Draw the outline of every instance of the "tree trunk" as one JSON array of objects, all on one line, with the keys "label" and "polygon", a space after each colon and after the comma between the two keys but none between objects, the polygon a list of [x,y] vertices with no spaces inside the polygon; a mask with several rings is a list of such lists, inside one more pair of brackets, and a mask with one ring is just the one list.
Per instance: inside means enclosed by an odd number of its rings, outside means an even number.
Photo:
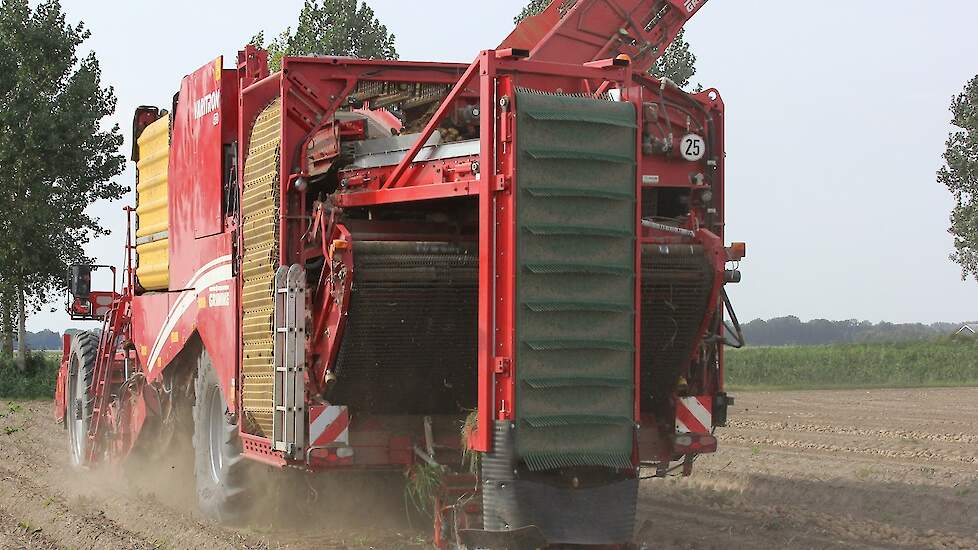
[{"label": "tree trunk", "polygon": [[26,336],[26,313],[25,292],[22,285],[17,289],[18,301],[18,354],[17,365],[18,369],[22,371],[26,370],[27,349]]},{"label": "tree trunk", "polygon": [[12,309],[13,305],[9,300],[11,297],[8,292],[0,292],[0,357],[13,357],[14,342],[13,338],[14,334]]}]

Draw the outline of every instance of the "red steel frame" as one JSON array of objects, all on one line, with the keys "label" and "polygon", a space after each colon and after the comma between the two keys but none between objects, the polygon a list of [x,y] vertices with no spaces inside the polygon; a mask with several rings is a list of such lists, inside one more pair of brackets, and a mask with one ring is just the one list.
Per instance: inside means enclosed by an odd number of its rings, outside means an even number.
[{"label": "red steel frame", "polygon": [[[511,107],[502,108],[498,98],[511,97],[516,85],[576,93],[606,90],[611,86],[624,90],[632,75],[627,63],[599,63],[587,66],[550,63],[521,59],[521,52],[484,50],[470,66],[354,60],[285,58],[282,73],[264,77],[262,68],[249,70],[247,63],[262,54],[249,48],[239,55],[239,70],[244,72],[242,85],[239,148],[244,164],[248,144],[247,129],[261,108],[275,97],[283,97],[282,159],[286,159],[324,124],[314,125],[313,120],[327,121],[360,80],[399,81],[453,84],[453,88],[398,166],[364,171],[372,176],[333,196],[337,206],[367,206],[478,194],[480,259],[479,334],[478,370],[479,374],[479,423],[469,442],[475,451],[490,451],[492,422],[512,418],[514,389],[512,372],[514,307],[513,302],[513,221],[514,195],[511,188],[516,168],[512,153],[516,122]],[[443,161],[414,162],[418,152],[458,99],[472,100],[477,97],[480,109],[480,155],[450,160],[466,165],[478,160],[479,171],[449,182],[428,168]],[[289,162],[282,162],[280,226],[282,242],[279,261],[283,264],[301,260],[301,234],[306,230],[304,197],[294,191],[294,183],[302,174],[293,173]],[[318,370],[309,380],[317,388],[325,373]],[[336,331],[329,337],[334,343],[342,337]],[[328,307],[319,307],[315,314],[326,315]],[[313,324],[321,327],[326,321],[320,316]]]},{"label": "red steel frame", "polygon": [[[341,206],[367,206],[478,194],[480,267],[478,376],[478,426],[468,442],[473,450],[491,451],[491,426],[495,421],[513,419],[514,389],[513,385],[514,289],[515,266],[511,251],[515,249],[513,218],[515,199],[512,187],[516,171],[513,144],[516,132],[511,100],[516,85],[583,93],[593,89],[607,89],[611,84],[620,89],[630,80],[631,70],[625,63],[607,63],[591,67],[542,62],[519,59],[517,51],[483,51],[464,72],[406,155],[394,169],[376,169],[384,177],[374,177],[356,189],[335,194],[334,201]],[[440,182],[424,167],[440,161],[415,162],[418,153],[458,99],[469,96],[477,81],[480,121],[479,175],[475,178],[447,183]],[[351,75],[366,66],[372,68],[371,80],[396,80],[405,69],[429,69],[432,65],[384,62],[285,60],[284,67],[292,67],[292,79],[299,73],[305,83],[314,79],[302,71],[312,65],[320,66],[319,82],[336,79],[344,84],[339,97],[348,95],[356,82]],[[412,80],[429,82],[437,74],[422,71],[409,73]],[[290,188],[283,183],[282,194],[283,219],[287,217]],[[287,143],[288,131],[283,127],[283,151],[295,150]],[[283,163],[282,182],[295,180],[296,174],[287,173]],[[283,249],[280,260],[284,262],[293,258]],[[506,108],[499,103],[505,96],[510,102]],[[288,86],[282,85],[283,97],[288,93]],[[282,231],[289,230],[283,220]]]},{"label": "red steel frame", "polygon": [[[242,83],[239,151],[243,157],[248,147],[246,131],[254,117],[273,97],[283,97],[282,158],[296,151],[330,119],[333,113],[361,80],[425,82],[454,85],[403,159],[396,166],[350,171],[350,185],[334,194],[333,203],[340,207],[362,207],[478,194],[480,267],[479,274],[478,426],[469,437],[470,449],[486,452],[491,450],[492,423],[513,419],[514,385],[513,343],[515,267],[511,251],[515,249],[513,222],[515,199],[512,186],[518,168],[512,153],[518,134],[511,104],[501,105],[501,98],[512,98],[516,86],[571,93],[603,93],[611,89],[620,89],[621,99],[634,104],[642,128],[643,97],[657,98],[658,81],[636,75],[628,62],[601,60],[580,66],[524,59],[525,52],[510,49],[483,51],[468,68],[460,65],[352,60],[285,58],[282,73]],[[457,101],[477,99],[480,110],[480,155],[416,162],[417,154]],[[294,192],[295,182],[305,174],[293,172],[288,162],[282,162],[280,228],[282,232],[281,263],[302,260],[302,235],[308,224],[302,213],[309,210],[301,193]],[[309,379],[313,388],[319,388],[343,331],[327,301],[318,301],[313,326],[335,326],[328,341],[312,346],[323,354],[324,361]],[[636,281],[636,308],[641,304],[641,244],[679,242],[683,239],[641,227],[641,202],[636,204]],[[694,226],[697,241],[707,246],[721,275],[726,259],[721,236]],[[319,217],[314,222],[322,232],[320,248],[326,249],[335,238],[356,251],[346,230]],[[641,161],[636,176],[636,190],[642,193],[644,166],[650,162],[666,174],[670,166],[642,154],[641,140],[636,141],[636,152]],[[635,421],[642,422],[639,396],[640,322],[635,322],[636,378]],[[695,97],[706,108],[722,114],[722,104],[710,90]],[[449,162],[468,166],[477,161],[480,170],[457,174],[455,179],[446,182]],[[248,454],[268,462],[271,456],[261,439],[242,434],[260,452]],[[716,303],[722,279],[718,278],[709,302]],[[714,192],[722,198],[722,165]],[[261,53],[248,49],[238,57],[244,61]],[[711,393],[722,390],[720,382],[703,390]],[[697,336],[702,337],[710,321],[706,317]],[[346,249],[341,253],[352,257],[353,251]],[[722,220],[722,205],[716,215]],[[722,140],[715,144],[722,151]]]}]

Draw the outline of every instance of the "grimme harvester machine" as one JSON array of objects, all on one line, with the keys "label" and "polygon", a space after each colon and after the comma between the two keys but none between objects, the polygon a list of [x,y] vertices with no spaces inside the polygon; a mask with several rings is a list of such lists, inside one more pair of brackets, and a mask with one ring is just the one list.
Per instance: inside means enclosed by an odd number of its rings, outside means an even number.
[{"label": "grimme harvester machine", "polygon": [[729,399],[723,391],[723,346],[741,340],[723,285],[737,281],[744,245],[724,246],[723,104],[716,90],[690,94],[647,71],[703,2],[696,0],[566,0],[521,23],[497,49],[482,51],[471,65],[289,56],[270,74],[266,52],[247,45],[230,69],[219,56],[184,79],[169,111],[145,106],[135,112],[133,159],[138,165],[136,215],[121,292],[92,292],[90,266],[72,267],[69,306],[72,318],[102,320],[102,330],[66,336],[55,411],[67,428],[71,460],[78,467],[121,461],[137,447],[168,447],[182,418],[192,418],[198,502],[203,513],[222,520],[239,520],[253,501],[249,472],[257,463],[313,471],[395,470],[436,472],[439,482],[432,496],[438,547],[501,548],[571,544],[627,547],[632,539],[640,472],[690,474],[695,456],[716,450],[713,428],[724,425]]}]

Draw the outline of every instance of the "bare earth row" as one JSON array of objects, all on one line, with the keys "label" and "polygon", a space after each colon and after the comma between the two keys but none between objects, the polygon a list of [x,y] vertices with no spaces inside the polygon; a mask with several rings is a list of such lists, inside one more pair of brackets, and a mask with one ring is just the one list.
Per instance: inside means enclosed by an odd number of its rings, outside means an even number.
[{"label": "bare earth row", "polygon": [[[637,536],[649,548],[978,548],[978,422],[978,389],[931,389],[748,393],[739,394],[728,427],[718,431],[720,452],[698,459],[693,477],[647,480],[641,487]],[[303,513],[276,514],[283,487],[271,487],[259,497],[269,501],[265,523],[237,530],[203,520],[196,514],[186,452],[155,462],[79,474],[67,469],[63,430],[50,419],[48,401],[0,405],[0,548],[122,548],[387,549],[427,547],[425,525],[409,526],[392,483],[363,481],[325,482],[315,479],[316,493],[292,482],[288,490],[302,496]]]}]

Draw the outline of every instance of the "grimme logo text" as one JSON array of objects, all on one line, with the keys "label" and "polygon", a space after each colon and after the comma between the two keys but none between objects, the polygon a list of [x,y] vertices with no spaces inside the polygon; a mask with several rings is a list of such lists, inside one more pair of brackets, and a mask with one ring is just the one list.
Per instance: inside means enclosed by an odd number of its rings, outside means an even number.
[{"label": "grimme logo text", "polygon": [[220,103],[220,90],[215,90],[215,91],[202,97],[194,102],[194,119],[196,120],[216,110]]}]

